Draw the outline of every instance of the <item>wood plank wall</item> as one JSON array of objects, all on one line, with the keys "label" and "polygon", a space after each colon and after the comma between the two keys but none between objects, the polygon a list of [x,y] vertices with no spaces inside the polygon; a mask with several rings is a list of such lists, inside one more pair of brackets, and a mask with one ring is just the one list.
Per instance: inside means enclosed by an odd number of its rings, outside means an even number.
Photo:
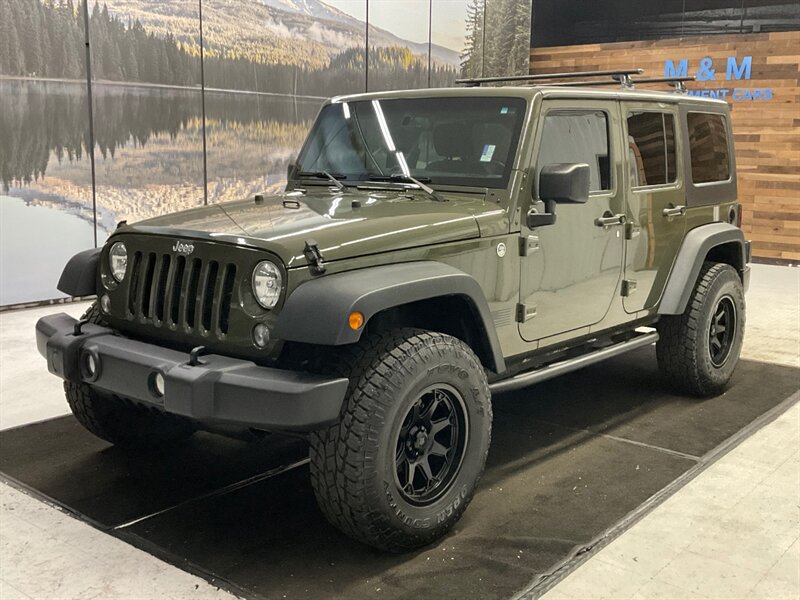
[{"label": "wood plank wall", "polygon": [[[743,88],[773,88],[773,100],[767,101],[727,99],[731,105],[737,157],[739,199],[743,206],[743,230],[753,242],[754,257],[788,263],[800,263],[800,31],[722,36],[540,48],[531,48],[531,73],[560,71],[635,68],[645,68],[645,76],[660,77],[664,75],[665,61],[688,59],[690,76],[696,74],[702,58],[712,57],[717,80],[689,83],[691,89]],[[752,56],[751,81],[725,81],[727,58],[734,55],[739,62],[747,55]]]}]

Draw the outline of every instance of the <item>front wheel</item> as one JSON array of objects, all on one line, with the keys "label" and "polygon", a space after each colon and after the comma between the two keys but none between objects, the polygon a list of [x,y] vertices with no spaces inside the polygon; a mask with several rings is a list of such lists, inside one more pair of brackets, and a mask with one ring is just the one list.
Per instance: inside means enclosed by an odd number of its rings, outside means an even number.
[{"label": "front wheel", "polygon": [[736,270],[728,264],[705,262],[684,313],[680,315],[662,317],[658,325],[660,338],[656,346],[659,368],[671,385],[679,391],[699,396],[707,396],[721,393],[728,384],[738,361],[743,341],[745,318],[745,303],[742,282]]},{"label": "front wheel", "polygon": [[431,543],[446,533],[460,518],[471,499],[485,463],[490,441],[492,416],[489,391],[483,367],[469,347],[453,336],[413,329],[401,329],[369,337],[335,357],[333,369],[351,380],[340,422],[311,436],[311,478],[317,501],[329,521],[355,539],[386,551],[399,552]]},{"label": "front wheel", "polygon": [[196,429],[191,421],[183,417],[166,413],[157,409],[136,404],[129,400],[102,392],[85,383],[65,382],[64,387],[67,400],[73,415],[84,428],[97,437],[119,446],[135,448],[148,448],[180,442],[190,437]]}]

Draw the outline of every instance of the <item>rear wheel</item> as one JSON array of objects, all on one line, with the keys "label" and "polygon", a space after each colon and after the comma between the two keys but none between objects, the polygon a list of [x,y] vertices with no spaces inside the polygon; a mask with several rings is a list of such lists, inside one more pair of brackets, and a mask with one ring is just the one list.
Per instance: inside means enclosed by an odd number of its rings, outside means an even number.
[{"label": "rear wheel", "polygon": [[745,303],[742,283],[736,270],[728,264],[705,262],[685,311],[680,315],[662,317],[658,325],[660,338],[656,346],[659,367],[666,379],[679,391],[701,396],[707,396],[721,393],[728,384],[738,361],[743,341],[745,318]]},{"label": "rear wheel", "polygon": [[471,499],[485,463],[491,435],[491,413],[490,396],[483,368],[471,349],[461,341],[448,335],[413,329],[401,329],[369,337],[333,357],[332,370],[351,379],[340,422],[311,436],[311,479],[321,510],[334,525],[355,539],[384,550],[398,552],[425,545],[445,534],[460,518]]},{"label": "rear wheel", "polygon": [[[195,428],[191,421],[185,418],[163,412],[154,407],[139,405],[129,400],[100,391],[85,383],[64,382],[64,388],[67,401],[74,416],[84,428],[96,436],[114,444],[124,446],[153,446],[177,442],[187,438],[193,434]],[[93,304],[82,317],[94,324],[107,325],[97,305]]]}]

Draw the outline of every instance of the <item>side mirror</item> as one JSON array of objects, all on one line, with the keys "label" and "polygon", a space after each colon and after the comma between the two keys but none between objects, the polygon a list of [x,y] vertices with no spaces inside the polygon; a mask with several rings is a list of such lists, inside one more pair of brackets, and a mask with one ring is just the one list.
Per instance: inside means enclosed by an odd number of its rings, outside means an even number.
[{"label": "side mirror", "polygon": [[540,199],[546,202],[550,200],[560,203],[586,203],[589,197],[590,185],[590,169],[588,164],[577,164],[563,163],[546,165],[540,172],[538,190]]},{"label": "side mirror", "polygon": [[590,167],[586,164],[559,163],[547,165],[540,170],[538,185],[538,199],[545,203],[545,212],[540,212],[533,206],[526,215],[526,222],[529,228],[539,227],[554,224],[556,220],[555,208],[557,203],[586,203],[589,197],[590,183]]}]

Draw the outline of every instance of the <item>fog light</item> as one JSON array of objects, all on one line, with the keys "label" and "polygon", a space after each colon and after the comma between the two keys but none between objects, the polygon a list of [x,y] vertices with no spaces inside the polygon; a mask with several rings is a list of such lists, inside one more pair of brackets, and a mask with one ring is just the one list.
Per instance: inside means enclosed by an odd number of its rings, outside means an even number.
[{"label": "fog light", "polygon": [[110,304],[111,302],[110,297],[105,293],[100,299],[100,307],[103,312],[109,313],[111,308]]},{"label": "fog light", "polygon": [[81,371],[84,378],[85,379],[91,382],[96,381],[99,375],[100,369],[100,361],[96,353],[90,350],[85,350],[81,357]]},{"label": "fog light", "polygon": [[87,354],[85,360],[85,365],[87,374],[91,377],[95,376],[97,372],[97,362],[95,357],[91,354]]},{"label": "fog light", "polygon": [[263,323],[259,323],[254,326],[252,336],[254,345],[259,348],[263,349],[268,345],[270,337],[269,330],[267,326]]},{"label": "fog light", "polygon": [[153,386],[153,390],[155,394],[159,397],[163,397],[165,394],[165,379],[163,374],[157,371],[153,376],[152,382]]}]

